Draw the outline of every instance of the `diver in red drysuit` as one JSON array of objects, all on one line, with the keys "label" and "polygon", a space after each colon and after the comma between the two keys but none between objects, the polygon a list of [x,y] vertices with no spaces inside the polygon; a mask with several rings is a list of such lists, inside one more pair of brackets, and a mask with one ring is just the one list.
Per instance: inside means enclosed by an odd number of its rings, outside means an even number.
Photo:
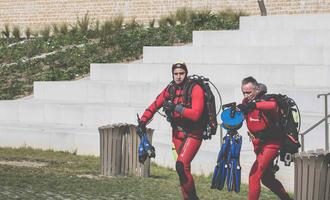
[{"label": "diver in red drysuit", "polygon": [[252,77],[248,77],[243,79],[241,88],[244,96],[243,102],[237,106],[245,115],[246,122],[250,137],[252,141],[256,155],[256,159],[252,166],[249,176],[249,187],[248,200],[255,200],[259,199],[261,189],[261,185],[260,181],[273,192],[282,200],[292,200],[288,194],[279,180],[275,179],[275,174],[273,162],[278,155],[283,139],[279,134],[277,134],[272,125],[278,116],[278,107],[276,101],[273,99],[266,101],[261,98],[267,91],[266,86],[262,84],[258,84],[256,80]]},{"label": "diver in red drysuit", "polygon": [[141,118],[141,122],[140,126],[145,126],[147,123],[153,116],[157,110],[163,107],[168,119],[171,123],[172,129],[172,141],[178,155],[176,162],[176,170],[179,177],[182,194],[184,199],[194,200],[198,199],[193,178],[190,169],[190,164],[198,151],[202,142],[202,134],[206,124],[202,116],[204,109],[204,93],[202,88],[197,83],[193,88],[191,94],[191,102],[185,102],[184,97],[184,89],[188,83],[187,75],[188,71],[186,65],[183,63],[177,63],[172,66],[173,81],[160,93],[156,99],[145,111]]}]

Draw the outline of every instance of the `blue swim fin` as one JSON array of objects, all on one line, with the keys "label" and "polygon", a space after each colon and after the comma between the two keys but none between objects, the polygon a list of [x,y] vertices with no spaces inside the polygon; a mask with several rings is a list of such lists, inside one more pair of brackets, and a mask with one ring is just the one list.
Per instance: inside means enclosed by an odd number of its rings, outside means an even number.
[{"label": "blue swim fin", "polygon": [[217,163],[217,164],[215,167],[214,172],[212,178],[211,189],[217,189],[221,190],[223,189],[226,178],[227,172],[227,156],[229,149],[230,138],[229,135],[226,135],[223,139],[223,143],[220,150],[218,154]]},{"label": "blue swim fin", "polygon": [[140,139],[141,139],[141,141],[139,145],[138,154],[139,158],[139,162],[143,164],[145,160],[149,157],[150,158],[154,158],[155,156],[155,149],[150,143],[148,139],[146,134],[143,134]]},{"label": "blue swim fin", "polygon": [[230,152],[228,156],[229,170],[228,169],[227,181],[227,185],[228,191],[233,191],[238,192],[240,191],[241,175],[241,169],[239,159],[242,142],[242,136],[241,136],[237,134],[235,135],[233,135],[231,139],[231,145]]}]

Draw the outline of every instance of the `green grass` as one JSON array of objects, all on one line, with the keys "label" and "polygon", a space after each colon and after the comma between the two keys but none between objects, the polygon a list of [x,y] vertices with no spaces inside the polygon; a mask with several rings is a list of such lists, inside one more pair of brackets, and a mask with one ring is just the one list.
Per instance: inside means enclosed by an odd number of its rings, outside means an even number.
[{"label": "green grass", "polygon": [[[178,185],[179,185],[177,175],[174,170],[169,169],[152,164],[150,178],[130,177],[119,177],[111,178],[99,176],[99,157],[89,156],[80,156],[65,152],[44,151],[27,148],[11,149],[13,148],[0,148],[0,161],[26,161],[47,163],[46,166],[37,168],[33,167],[20,167],[0,164],[0,199],[117,199],[181,199],[181,194]],[[232,192],[213,190],[209,189],[210,185],[210,177],[194,175],[197,191],[200,199],[225,199],[238,200],[247,198],[247,186],[243,184],[241,187],[241,192],[237,194]],[[263,189],[261,199],[273,200],[277,199],[269,190]],[[86,177],[81,175],[88,175],[91,177]]]}]

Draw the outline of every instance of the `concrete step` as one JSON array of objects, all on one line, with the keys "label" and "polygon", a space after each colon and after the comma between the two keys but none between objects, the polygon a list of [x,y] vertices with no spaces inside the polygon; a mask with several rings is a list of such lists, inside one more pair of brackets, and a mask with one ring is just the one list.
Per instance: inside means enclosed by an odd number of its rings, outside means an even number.
[{"label": "concrete step", "polygon": [[143,47],[143,63],[173,63],[182,60],[188,63],[203,64],[290,64],[313,65],[326,65],[330,64],[330,47],[220,47],[202,46],[198,47],[192,46],[183,46],[179,47]]},{"label": "concrete step", "polygon": [[[86,106],[97,105],[98,102],[103,110],[102,106],[125,108],[145,108],[151,104],[160,92],[166,85],[165,83],[153,84],[146,84],[139,82],[125,84],[118,82],[78,81],[61,81],[59,82],[39,82],[35,84],[36,91],[35,94],[35,99],[41,101],[22,101],[22,106],[24,105],[28,109],[32,106],[43,107],[46,105],[57,105],[57,108],[65,106],[72,109],[74,106],[79,105],[81,109],[87,109]],[[273,77],[262,77],[264,78],[255,77],[261,82],[265,83],[268,87],[268,92],[285,94],[294,99],[298,105],[302,113],[310,113],[321,114],[325,111],[323,107],[324,103],[322,99],[317,99],[317,94],[328,93],[329,91],[329,87],[287,86],[289,85],[284,85],[272,84],[268,82]],[[240,86],[241,78],[230,85],[223,85],[222,83],[214,82],[221,95],[223,104],[235,101],[240,102],[242,98]],[[212,88],[216,98],[217,105],[219,105],[219,99],[216,91]],[[5,111],[11,104],[15,105],[15,103],[9,101],[9,104],[4,104]],[[4,118],[7,118],[7,114],[3,114]],[[278,81],[280,81],[281,76],[278,76]],[[93,98],[96,96],[101,98]],[[87,95],[82,95],[80,94],[89,94]]]},{"label": "concrete step", "polygon": [[98,129],[94,127],[90,128],[83,127],[70,125],[42,123],[26,123],[8,122],[0,121],[0,146],[7,147],[20,147],[27,146],[35,148],[45,149],[59,150],[64,151],[75,152],[79,154],[90,155],[99,155],[100,150],[99,143],[99,136]]},{"label": "concrete step", "polygon": [[0,122],[25,123],[37,123],[41,124],[48,123],[48,124],[71,125],[82,127],[96,127],[111,123],[136,123],[136,113],[140,113],[145,109],[141,107],[131,107],[125,104],[88,103],[74,102],[44,101],[46,100],[23,100],[21,101],[0,101]]},{"label": "concrete step", "polygon": [[279,86],[269,85],[268,90],[271,93],[278,93],[285,94],[295,100],[301,111],[305,113],[324,113],[324,98],[321,99],[316,97],[319,94],[323,94],[328,93],[330,92],[330,88],[326,88],[304,87],[291,87]]},{"label": "concrete step", "polygon": [[[269,64],[242,64],[238,65],[232,64],[199,64],[187,63],[189,74],[198,74],[210,78],[211,82],[216,82],[222,86],[225,85],[239,85],[242,79],[248,76],[253,76],[269,85],[271,84],[291,86],[324,87],[330,87],[330,68],[326,65],[310,65],[290,64],[292,65],[280,64],[275,65]],[[142,82],[163,85],[163,87],[172,80],[171,73],[171,64],[158,64],[142,63],[140,64],[91,64],[90,75],[90,80],[96,81],[135,82]]]},{"label": "concrete step", "polygon": [[108,82],[100,81],[61,81],[51,82],[53,81],[45,82],[34,82],[34,98],[36,99],[65,101],[82,102],[117,103],[121,103],[129,105],[138,105],[145,104],[145,102],[151,102],[161,91],[166,85],[161,87],[156,84],[147,83],[139,82],[126,82],[106,81]]},{"label": "concrete step", "polygon": [[248,46],[289,46],[330,46],[330,29],[326,30],[293,30],[280,29],[276,30],[235,30],[213,31],[193,31],[193,46],[219,46],[228,47],[237,46],[241,47]]},{"label": "concrete step", "polygon": [[[169,82],[155,84],[139,82],[116,82],[110,81],[106,82],[94,81],[59,81],[55,82],[34,82],[34,98],[41,100],[61,101],[87,103],[94,103],[125,104],[128,106],[145,106],[150,105],[167,85]],[[225,99],[232,99],[235,93],[231,84],[220,88],[221,96]],[[215,83],[218,87],[221,84]]]},{"label": "concrete step", "polygon": [[[160,92],[168,85],[164,83],[155,84],[133,83],[125,84],[118,82],[112,82],[110,83],[89,81],[81,82],[59,81],[61,82],[39,82],[35,84],[36,91],[34,95],[36,100],[60,101],[63,103],[81,103],[81,105],[86,105],[83,103],[100,103],[114,106],[119,105],[122,107],[146,107],[152,103]],[[294,99],[301,108],[302,112],[315,113],[323,113],[323,101],[317,98],[317,94],[328,93],[330,88],[326,87],[321,87],[293,86],[289,87],[285,85],[269,84],[267,79],[268,77],[261,78],[255,77],[261,82],[267,84],[269,93],[278,93],[285,94]],[[242,97],[240,86],[240,82],[242,78],[231,85],[223,85],[217,82],[213,82],[220,92],[223,103],[233,102],[232,101],[240,102]],[[216,91],[212,88],[218,102],[219,100]],[[311,106],[311,101],[314,104]]]},{"label": "concrete step", "polygon": [[306,14],[302,15],[285,15],[261,16],[252,16],[240,17],[240,30],[261,30],[265,29],[278,30],[284,30],[307,29],[317,30],[322,29],[330,29],[330,14]]},{"label": "concrete step", "polygon": [[172,79],[171,70],[171,65],[167,64],[158,64],[156,65],[152,64],[136,63],[138,64],[131,63],[127,64],[119,63],[112,64],[108,63],[94,63],[90,65],[90,80],[99,81],[117,81],[121,82],[123,81],[134,82],[138,82],[153,83],[153,84],[161,82],[168,82]]}]

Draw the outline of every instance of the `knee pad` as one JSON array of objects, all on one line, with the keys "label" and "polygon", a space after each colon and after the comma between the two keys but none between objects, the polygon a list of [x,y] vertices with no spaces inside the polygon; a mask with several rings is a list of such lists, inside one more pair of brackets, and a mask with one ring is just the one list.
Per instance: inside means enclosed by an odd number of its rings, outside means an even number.
[{"label": "knee pad", "polygon": [[181,161],[177,161],[176,164],[176,170],[178,174],[180,182],[181,185],[187,182],[187,177],[184,170],[184,165]]}]

